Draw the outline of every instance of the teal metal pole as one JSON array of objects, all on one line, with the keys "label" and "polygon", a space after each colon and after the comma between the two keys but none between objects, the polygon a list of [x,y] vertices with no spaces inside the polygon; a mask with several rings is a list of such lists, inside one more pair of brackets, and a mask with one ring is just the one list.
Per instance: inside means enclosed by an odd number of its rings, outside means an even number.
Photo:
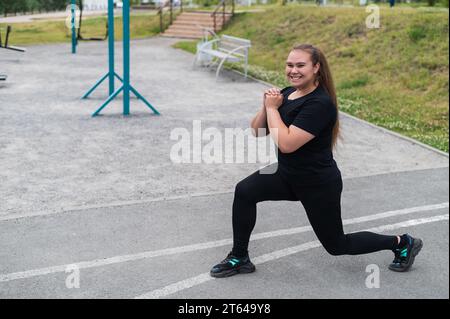
[{"label": "teal metal pole", "polygon": [[75,16],[76,0],[71,0],[71,19],[72,41],[72,54],[75,54],[76,52],[77,41],[76,34],[75,22],[76,20]]},{"label": "teal metal pole", "polygon": [[129,115],[130,97],[130,69],[129,71],[130,63],[130,19],[129,4],[130,6],[129,0],[124,0],[123,3],[123,81],[123,115]]},{"label": "teal metal pole", "polygon": [[114,71],[115,66],[114,37],[114,0],[108,0],[108,72],[100,80],[95,83],[93,87],[88,90],[82,97],[82,99],[86,99],[104,80],[109,79],[109,97],[115,93],[114,78],[116,77],[119,81],[123,81],[121,77]]},{"label": "teal metal pole", "polygon": [[136,97],[146,104],[156,115],[160,115],[160,114],[145,98],[135,89],[130,84],[130,90],[134,93]]},{"label": "teal metal pole", "polygon": [[[124,0],[122,12],[123,16],[123,79],[118,76],[114,71],[114,54],[113,41],[114,37],[113,32],[109,33],[109,65],[110,69],[108,74],[98,81],[82,98],[85,98],[104,80],[109,76],[110,82],[110,90],[111,88],[111,73],[113,78],[116,77],[123,83],[118,89],[111,93],[107,100],[91,115],[96,116],[119,94],[123,91],[123,115],[130,115],[130,90],[139,99],[145,103],[157,116],[161,114],[135,89],[130,84],[130,0]],[[108,19],[110,19],[113,8],[113,1],[109,0],[108,5]],[[113,21],[108,20],[109,25],[113,26]]]},{"label": "teal metal pole", "polygon": [[114,92],[114,79],[115,75],[114,66],[114,0],[108,0],[108,35],[109,69],[109,95],[112,95]]},{"label": "teal metal pole", "polygon": [[110,73],[108,73],[104,75],[100,80],[96,82],[92,88],[87,91],[89,92],[85,92],[87,93],[82,97],[83,99],[88,97],[107,77],[108,79],[109,74]]},{"label": "teal metal pole", "polygon": [[121,86],[118,90],[108,97],[108,98],[92,115],[93,117],[98,115],[102,109],[106,107],[123,89],[123,86]]}]

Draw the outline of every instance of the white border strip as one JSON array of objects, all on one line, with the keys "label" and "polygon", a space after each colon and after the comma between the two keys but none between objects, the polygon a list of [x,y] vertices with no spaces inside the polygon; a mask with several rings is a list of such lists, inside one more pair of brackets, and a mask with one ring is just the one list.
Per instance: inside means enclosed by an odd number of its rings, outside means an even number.
[{"label": "white border strip", "polygon": [[388,134],[394,135],[394,136],[420,146],[434,152],[449,158],[449,153],[447,153],[438,149],[423,143],[419,141],[406,136],[402,135],[398,133],[379,126],[364,120],[356,117],[340,110],[339,111],[340,113],[357,121],[359,121],[365,124],[374,128],[382,131]]},{"label": "white border strip", "polygon": [[[171,196],[164,196],[141,200],[136,200],[120,201],[109,203],[96,204],[79,206],[67,206],[57,210],[44,211],[40,211],[28,213],[13,213],[4,215],[0,215],[0,222],[5,221],[27,218],[51,215],[62,214],[86,210],[119,207],[134,205],[138,205],[156,202],[178,200],[200,197],[207,196],[230,194],[234,193],[234,188],[229,190],[211,192],[203,192]],[[443,167],[437,167],[417,170],[397,171],[360,176],[344,178],[344,181],[375,176],[378,176],[390,174],[405,173],[417,171],[441,169],[448,168],[448,165]]]}]

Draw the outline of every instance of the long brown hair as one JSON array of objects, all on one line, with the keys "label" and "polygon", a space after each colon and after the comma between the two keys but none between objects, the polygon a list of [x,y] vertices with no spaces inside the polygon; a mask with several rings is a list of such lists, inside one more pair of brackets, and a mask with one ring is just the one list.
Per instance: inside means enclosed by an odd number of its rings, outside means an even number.
[{"label": "long brown hair", "polygon": [[332,147],[333,149],[336,145],[338,137],[342,139],[342,136],[340,135],[339,120],[339,110],[337,100],[336,92],[333,80],[329,66],[324,54],[320,49],[312,45],[308,44],[301,44],[293,47],[292,50],[301,50],[309,53],[310,54],[313,65],[319,63],[320,67],[316,77],[316,81],[324,88],[330,97],[336,108],[337,116],[335,124],[333,128],[332,135]]}]

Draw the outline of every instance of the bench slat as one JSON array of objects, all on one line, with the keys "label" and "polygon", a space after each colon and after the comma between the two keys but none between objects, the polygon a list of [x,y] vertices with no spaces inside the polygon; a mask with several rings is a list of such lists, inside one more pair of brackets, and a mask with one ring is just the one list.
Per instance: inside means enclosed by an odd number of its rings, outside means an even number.
[{"label": "bench slat", "polygon": [[243,45],[237,45],[229,43],[219,42],[218,45],[218,47],[226,49],[230,51],[235,49],[241,47],[243,48],[239,49],[239,51],[246,51],[247,49],[248,48],[244,47],[241,46]]},{"label": "bench slat", "polygon": [[[243,58],[247,56],[245,51],[238,50],[231,53],[232,56],[236,56],[242,58]],[[222,48],[218,48],[217,51],[222,52],[226,54],[228,54],[233,50],[224,49]]]},{"label": "bench slat", "polygon": [[[228,55],[225,53],[220,51],[212,50],[206,49],[208,50],[202,50],[202,52],[210,55],[215,56],[222,59],[226,57]],[[227,57],[227,60],[236,61],[236,62],[242,60],[232,55],[231,55]]]},{"label": "bench slat", "polygon": [[226,35],[221,35],[222,41],[234,43],[240,44],[238,46],[246,45],[250,46],[251,45],[251,41],[247,39],[240,38]]}]

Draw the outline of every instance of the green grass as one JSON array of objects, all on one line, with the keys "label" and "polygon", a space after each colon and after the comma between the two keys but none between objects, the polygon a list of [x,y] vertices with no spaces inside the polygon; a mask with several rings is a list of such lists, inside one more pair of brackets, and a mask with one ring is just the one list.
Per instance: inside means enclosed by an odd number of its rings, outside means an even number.
[{"label": "green grass", "polygon": [[[301,43],[311,43],[321,48],[327,57],[333,74],[339,99],[340,110],[447,152],[449,148],[448,124],[449,104],[449,69],[448,65],[449,51],[448,11],[427,11],[404,7],[393,10],[381,6],[381,27],[377,29],[368,29],[365,25],[367,14],[364,8],[319,8],[295,5],[284,8],[273,7],[264,13],[239,13],[222,33],[250,39],[252,43],[249,60],[250,64],[249,74],[280,87],[289,85],[284,76],[284,65],[286,57],[293,45]],[[175,46],[195,53],[195,42],[184,41]],[[243,66],[229,63],[228,67],[243,71]]]}]

